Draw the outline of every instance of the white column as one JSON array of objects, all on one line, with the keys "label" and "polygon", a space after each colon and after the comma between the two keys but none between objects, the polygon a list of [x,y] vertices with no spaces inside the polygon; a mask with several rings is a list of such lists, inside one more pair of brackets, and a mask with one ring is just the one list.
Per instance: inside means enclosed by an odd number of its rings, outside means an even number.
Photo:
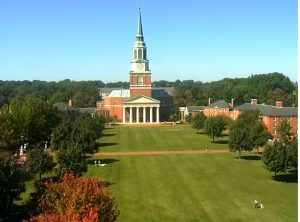
[{"label": "white column", "polygon": [[143,123],[146,123],[146,107],[143,107]]},{"label": "white column", "polygon": [[130,118],[129,123],[132,123],[132,107],[130,107],[130,111],[129,116]]},{"label": "white column", "polygon": [[152,111],[153,107],[150,107],[150,123],[152,123],[153,119],[153,115],[152,117],[153,113],[153,109]]},{"label": "white column", "polygon": [[126,108],[124,107],[123,107],[123,123],[125,123],[126,115],[125,116],[126,112]]},{"label": "white column", "polygon": [[139,107],[136,107],[136,123],[139,123]]},{"label": "white column", "polygon": [[159,107],[156,107],[156,122],[159,123]]}]

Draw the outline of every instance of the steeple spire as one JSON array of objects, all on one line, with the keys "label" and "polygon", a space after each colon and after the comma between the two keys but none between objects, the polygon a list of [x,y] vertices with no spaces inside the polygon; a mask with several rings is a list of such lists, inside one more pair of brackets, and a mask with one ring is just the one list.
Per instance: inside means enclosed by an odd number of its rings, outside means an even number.
[{"label": "steeple spire", "polygon": [[143,34],[142,23],[141,14],[141,10],[139,7],[139,11],[138,26],[138,32],[136,38],[137,41],[143,41],[144,39]]}]

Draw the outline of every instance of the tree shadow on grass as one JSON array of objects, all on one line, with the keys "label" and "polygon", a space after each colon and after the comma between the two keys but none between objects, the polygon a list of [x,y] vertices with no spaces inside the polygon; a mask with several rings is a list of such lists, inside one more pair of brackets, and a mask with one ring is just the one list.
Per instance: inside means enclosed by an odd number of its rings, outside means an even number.
[{"label": "tree shadow on grass", "polygon": [[99,144],[100,148],[103,147],[112,146],[117,144],[119,143],[111,142],[104,142],[106,143],[101,143]]},{"label": "tree shadow on grass", "polygon": [[215,144],[228,144],[228,140],[217,140],[219,141],[214,141]]},{"label": "tree shadow on grass", "polygon": [[114,133],[106,133],[108,134],[103,134],[103,137],[108,137],[117,135]]},{"label": "tree shadow on grass", "polygon": [[246,160],[261,160],[261,156],[257,155],[248,155],[246,156],[241,156],[241,159]]},{"label": "tree shadow on grass", "polygon": [[272,179],[279,182],[292,183],[297,183],[298,181],[298,175],[295,173],[292,173],[288,174],[282,174],[271,177],[274,178]]},{"label": "tree shadow on grass", "polygon": [[[105,159],[91,159],[87,160],[87,163],[91,165],[96,165],[99,163],[99,160],[101,164],[112,164],[112,163],[120,161],[119,159],[107,158]],[[96,160],[96,164],[95,163]]]}]

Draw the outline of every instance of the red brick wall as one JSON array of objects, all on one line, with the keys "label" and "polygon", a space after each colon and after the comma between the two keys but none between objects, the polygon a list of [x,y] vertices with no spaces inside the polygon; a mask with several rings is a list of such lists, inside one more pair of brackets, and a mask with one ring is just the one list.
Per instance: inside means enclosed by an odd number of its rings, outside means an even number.
[{"label": "red brick wall", "polygon": [[117,119],[122,121],[123,115],[123,111],[122,106],[124,98],[118,97],[107,97],[104,99],[105,107],[108,111],[109,109],[109,115],[112,117],[116,115],[119,118]]},{"label": "red brick wall", "polygon": [[[138,85],[138,77],[141,77],[137,75],[131,75],[130,78],[130,85],[136,85],[134,86]],[[151,76],[149,75],[145,76],[142,76],[144,80],[143,79],[144,85],[142,86],[151,86]]]},{"label": "red brick wall", "polygon": [[130,89],[130,95],[131,97],[139,95],[144,95],[150,97],[152,97],[152,92],[151,88],[147,89]]}]

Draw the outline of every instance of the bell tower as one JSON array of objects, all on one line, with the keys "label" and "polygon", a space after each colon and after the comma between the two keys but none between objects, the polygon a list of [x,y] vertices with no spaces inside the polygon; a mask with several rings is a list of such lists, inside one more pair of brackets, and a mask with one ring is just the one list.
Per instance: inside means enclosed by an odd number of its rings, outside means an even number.
[{"label": "bell tower", "polygon": [[138,30],[133,50],[133,58],[131,62],[130,77],[130,96],[132,97],[138,95],[144,95],[150,97],[152,96],[151,83],[151,73],[149,67],[149,61],[147,58],[147,48],[144,39],[142,26],[141,11],[139,11],[138,22]]}]

